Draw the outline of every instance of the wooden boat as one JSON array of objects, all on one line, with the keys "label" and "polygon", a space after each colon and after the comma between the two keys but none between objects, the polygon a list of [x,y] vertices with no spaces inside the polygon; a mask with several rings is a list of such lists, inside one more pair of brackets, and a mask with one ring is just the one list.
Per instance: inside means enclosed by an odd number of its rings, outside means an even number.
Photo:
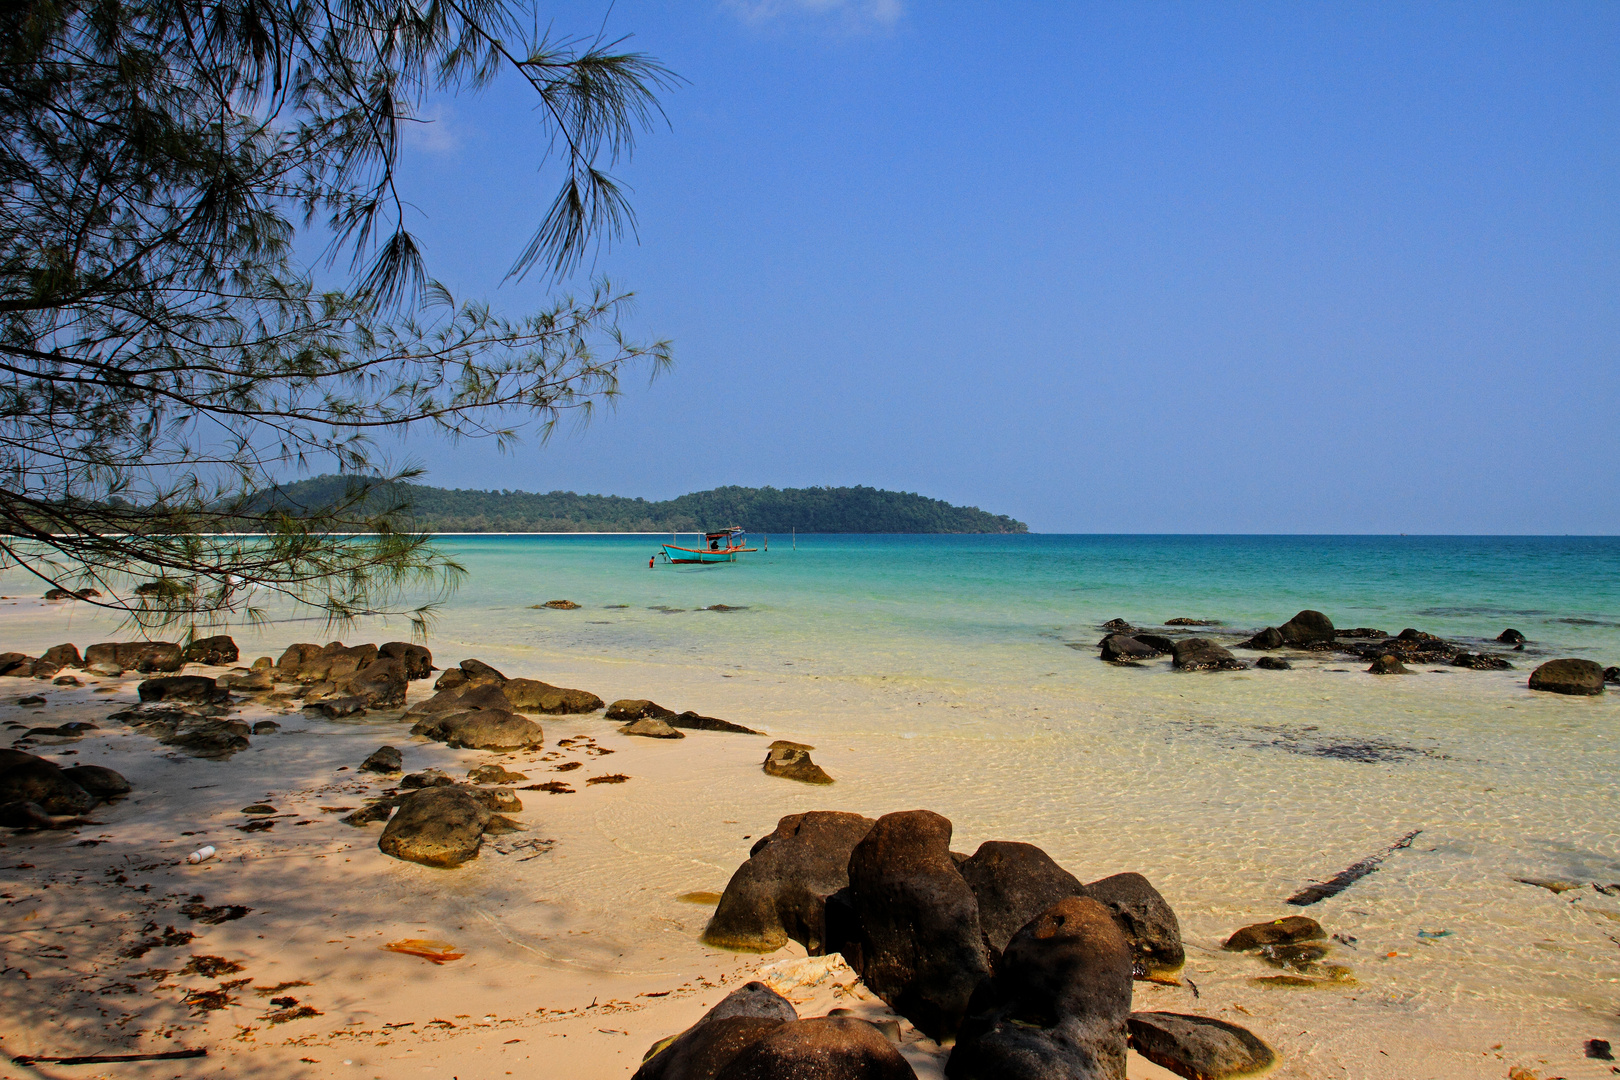
[{"label": "wooden boat", "polygon": [[666,562],[683,564],[734,562],[741,553],[756,552],[757,548],[745,546],[745,531],[740,527],[732,526],[720,531],[704,533],[704,547],[688,548],[671,543],[662,545],[662,552]]}]

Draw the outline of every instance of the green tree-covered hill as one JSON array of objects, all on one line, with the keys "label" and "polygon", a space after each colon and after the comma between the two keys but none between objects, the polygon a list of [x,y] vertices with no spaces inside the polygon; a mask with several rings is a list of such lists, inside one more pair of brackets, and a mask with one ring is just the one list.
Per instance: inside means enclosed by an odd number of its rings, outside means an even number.
[{"label": "green tree-covered hill", "polygon": [[[389,493],[409,499],[414,527],[427,532],[656,532],[674,530],[693,532],[736,524],[755,532],[906,533],[1024,533],[1028,526],[1011,518],[918,495],[859,486],[794,489],[724,487],[659,502],[615,496],[582,495],[571,492],[530,493],[521,491],[448,489],[412,484],[394,486]],[[291,502],[317,502],[338,495],[347,481],[339,476],[324,476],[287,486],[284,490]]]}]

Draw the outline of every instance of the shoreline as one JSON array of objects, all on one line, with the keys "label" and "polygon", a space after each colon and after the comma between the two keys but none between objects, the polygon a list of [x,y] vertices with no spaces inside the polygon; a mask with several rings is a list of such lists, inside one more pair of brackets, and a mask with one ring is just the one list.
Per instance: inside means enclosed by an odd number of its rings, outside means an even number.
[{"label": "shoreline", "polygon": [[[403,748],[408,768],[523,760],[405,740],[399,723],[298,720],[229,762],[168,761],[150,740],[104,723],[109,698],[126,703],[135,681],[118,694],[50,702],[55,723],[82,715],[107,729],[59,746],[85,761],[104,742],[107,762],[145,760],[154,777],[213,774],[232,794],[169,781],[138,789],[101,829],[7,841],[0,863],[28,862],[63,885],[30,894],[59,903],[117,864],[143,866],[183,843],[171,824],[192,817],[247,857],[147,871],[127,887],[256,907],[255,915],[203,931],[199,945],[133,965],[178,970],[190,954],[226,955],[260,986],[303,980],[323,989],[287,990],[323,1016],[266,1026],[258,997],[194,1018],[171,1001],[163,1023],[194,1026],[235,1068],[275,1059],[270,1075],[373,1075],[337,1062],[416,1061],[439,1069],[474,1058],[491,1075],[524,1075],[517,1053],[536,1049],[584,1076],[627,1076],[649,1043],[680,1030],[745,975],[798,955],[796,947],[763,957],[714,952],[696,942],[709,911],[673,899],[686,891],[720,891],[751,843],[787,812],[839,808],[869,815],[928,805],[955,821],[961,850],[995,838],[1032,841],[1086,878],[1139,869],[1165,893],[1184,923],[1190,981],[1202,991],[1137,983],[1137,1006],[1225,1017],[1264,1036],[1282,1056],[1275,1076],[1496,1076],[1512,1065],[1571,1078],[1608,1074],[1599,1062],[1569,1060],[1574,1034],[1608,1037],[1599,1023],[1550,1025],[1505,1001],[1446,1010],[1437,1033],[1435,1002],[1400,988],[1403,969],[1451,961],[1454,939],[1426,945],[1382,928],[1390,899],[1407,924],[1427,925],[1424,910],[1474,911],[1478,899],[1423,901],[1435,886],[1416,853],[1324,905],[1323,925],[1402,956],[1354,958],[1358,989],[1297,992],[1255,988],[1253,960],[1220,953],[1218,942],[1239,925],[1284,914],[1282,884],[1329,876],[1404,832],[1379,822],[1279,844],[1251,871],[1226,841],[1213,850],[1227,869],[1218,888],[1200,883],[1210,859],[1185,844],[1201,830],[1187,811],[1197,790],[1162,770],[1172,760],[1151,754],[1126,771],[1056,768],[1048,776],[1002,776],[1010,736],[1086,756],[1152,751],[1135,709],[1111,709],[1105,697],[1085,704],[1089,737],[1059,720],[1060,688],[1011,708],[975,684],[742,670],[672,657],[630,659],[516,645],[473,647],[448,636],[433,643],[440,667],[477,655],[508,671],[617,696],[645,696],[809,742],[838,785],[818,790],[760,774],[765,739],[701,731],[675,743],[618,736],[615,726],[596,717],[543,717],[547,753],[563,738],[588,733],[632,781],[557,795],[523,791],[525,837],[557,840],[547,854],[521,863],[492,851],[453,872],[401,864],[375,851],[375,829],[355,831],[317,808],[354,799],[335,779],[384,742]],[[1523,673],[1474,672],[1442,693],[1449,708],[1521,700]],[[441,938],[470,953],[443,966],[354,944],[390,936]],[[1204,700],[1173,728],[1200,760],[1232,730]],[[1308,820],[1234,802],[1225,827],[1237,836],[1275,836]],[[1248,709],[1268,685],[1239,674],[1166,677],[1165,692],[1206,684]],[[1390,684],[1349,675],[1357,693],[1393,703],[1426,701],[1444,680]],[[1365,767],[1263,746],[1290,766],[1359,782],[1378,775]],[[299,816],[261,834],[235,834],[241,807],[261,798]],[[86,930],[69,952],[78,978],[113,974],[96,959],[115,949]],[[1497,904],[1546,900],[1557,921],[1574,915],[1565,899],[1502,878]],[[907,733],[915,697],[944,728],[919,758]],[[66,1031],[44,1012],[6,1034],[8,1054],[51,1052],[42,1045],[16,1046],[20,1034]],[[1020,828],[1016,823],[1075,781],[1067,817]],[[1117,839],[1096,834],[1087,817],[1117,805],[1133,807]],[[96,898],[89,923],[157,921]],[[7,646],[36,652],[64,638],[56,629],[8,635]],[[849,1001],[824,985],[806,989],[806,1016]],[[1424,819],[1442,860],[1455,811]],[[913,1044],[906,1052],[920,1076],[937,1075],[939,1055]],[[1104,686],[1141,687],[1152,672],[1098,671]],[[296,911],[277,913],[287,867],[297,867]],[[13,1016],[37,1008],[24,985],[6,979]],[[1542,714],[1578,716],[1585,701],[1533,702]],[[448,992],[479,1003],[446,1015],[428,1005]],[[0,680],[0,704],[33,688],[29,680]],[[318,1048],[295,1029],[308,1022],[332,1045]],[[1280,675],[1299,684],[1332,677],[1304,669]],[[23,893],[12,887],[7,914],[16,927]],[[346,911],[340,935],[311,932]],[[258,1024],[253,1043],[238,1042],[239,1028]],[[1277,722],[1305,729],[1272,703]],[[173,990],[218,985],[193,977]],[[1606,993],[1594,985],[1594,1022]],[[1439,757],[1424,770],[1456,768]],[[431,691],[413,682],[412,701]],[[120,997],[96,995],[96,1009]]]}]

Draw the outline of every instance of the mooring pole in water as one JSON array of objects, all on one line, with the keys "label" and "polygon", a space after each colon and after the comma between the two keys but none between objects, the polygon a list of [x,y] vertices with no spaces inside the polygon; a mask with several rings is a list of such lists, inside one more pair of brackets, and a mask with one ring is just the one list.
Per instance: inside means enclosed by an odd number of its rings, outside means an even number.
[{"label": "mooring pole in water", "polygon": [[794,527],[792,533],[792,549],[796,552],[796,527]]}]

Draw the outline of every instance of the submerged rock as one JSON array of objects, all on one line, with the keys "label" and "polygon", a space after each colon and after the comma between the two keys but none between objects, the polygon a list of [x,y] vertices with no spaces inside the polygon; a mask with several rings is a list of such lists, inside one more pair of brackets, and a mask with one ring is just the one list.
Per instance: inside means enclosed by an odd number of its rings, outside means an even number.
[{"label": "submerged rock", "polygon": [[662,739],[680,739],[685,737],[683,733],[677,730],[661,719],[653,719],[649,718],[636,721],[618,728],[621,734]]},{"label": "submerged rock", "polygon": [[1501,643],[1508,644],[1520,644],[1528,640],[1518,629],[1508,628],[1498,635],[1495,640]]},{"label": "submerged rock", "polygon": [[1255,668],[1270,670],[1292,670],[1291,664],[1286,660],[1279,657],[1265,656],[1255,660]]},{"label": "submerged rock", "polygon": [[1176,643],[1173,656],[1173,668],[1188,672],[1243,670],[1248,666],[1233,656],[1229,651],[1209,640],[1200,638],[1190,638]]},{"label": "submerged rock", "polygon": [[1130,1013],[1127,1021],[1131,1044],[1144,1058],[1181,1076],[1210,1080],[1248,1075],[1268,1068],[1276,1061],[1276,1055],[1266,1043],[1245,1028],[1217,1019],[1193,1015],[1159,1012]]},{"label": "submerged rock", "polygon": [[1489,654],[1464,651],[1460,651],[1448,661],[1453,666],[1474,670],[1512,670],[1513,666],[1509,661],[1501,657]]},{"label": "submerged rock", "polygon": [[1603,693],[1605,677],[1603,668],[1592,660],[1568,658],[1550,661],[1537,667],[1528,678],[1529,689],[1571,695],[1594,695]]},{"label": "submerged rock", "polygon": [[1114,633],[1131,634],[1135,632],[1136,628],[1126,621],[1120,618],[1115,618],[1104,623],[1101,628]]},{"label": "submerged rock", "polygon": [[[812,760],[808,748],[798,744],[778,740],[770,745],[762,767],[767,775],[818,785],[832,784],[835,780]],[[638,723],[656,723],[660,721],[642,721]]]},{"label": "submerged rock", "polygon": [[1393,655],[1384,655],[1374,660],[1366,672],[1377,675],[1403,675],[1412,673]]},{"label": "submerged rock", "polygon": [[480,848],[484,831],[491,819],[491,811],[469,791],[455,786],[422,788],[400,799],[397,811],[389,821],[377,843],[381,851],[396,858],[434,867],[454,867],[476,856]]},{"label": "submerged rock", "polygon": [[791,940],[801,943],[812,956],[821,954],[826,944],[826,899],[849,884],[848,866],[852,852],[876,822],[853,813],[813,811],[783,817],[773,831],[755,843],[748,859],[734,872],[703,934],[703,942],[714,947],[770,953]]},{"label": "submerged rock", "polygon": [[1317,921],[1308,917],[1293,915],[1269,922],[1249,925],[1238,930],[1228,939],[1223,948],[1230,951],[1248,951],[1268,945],[1289,944],[1326,938],[1326,933]]}]

